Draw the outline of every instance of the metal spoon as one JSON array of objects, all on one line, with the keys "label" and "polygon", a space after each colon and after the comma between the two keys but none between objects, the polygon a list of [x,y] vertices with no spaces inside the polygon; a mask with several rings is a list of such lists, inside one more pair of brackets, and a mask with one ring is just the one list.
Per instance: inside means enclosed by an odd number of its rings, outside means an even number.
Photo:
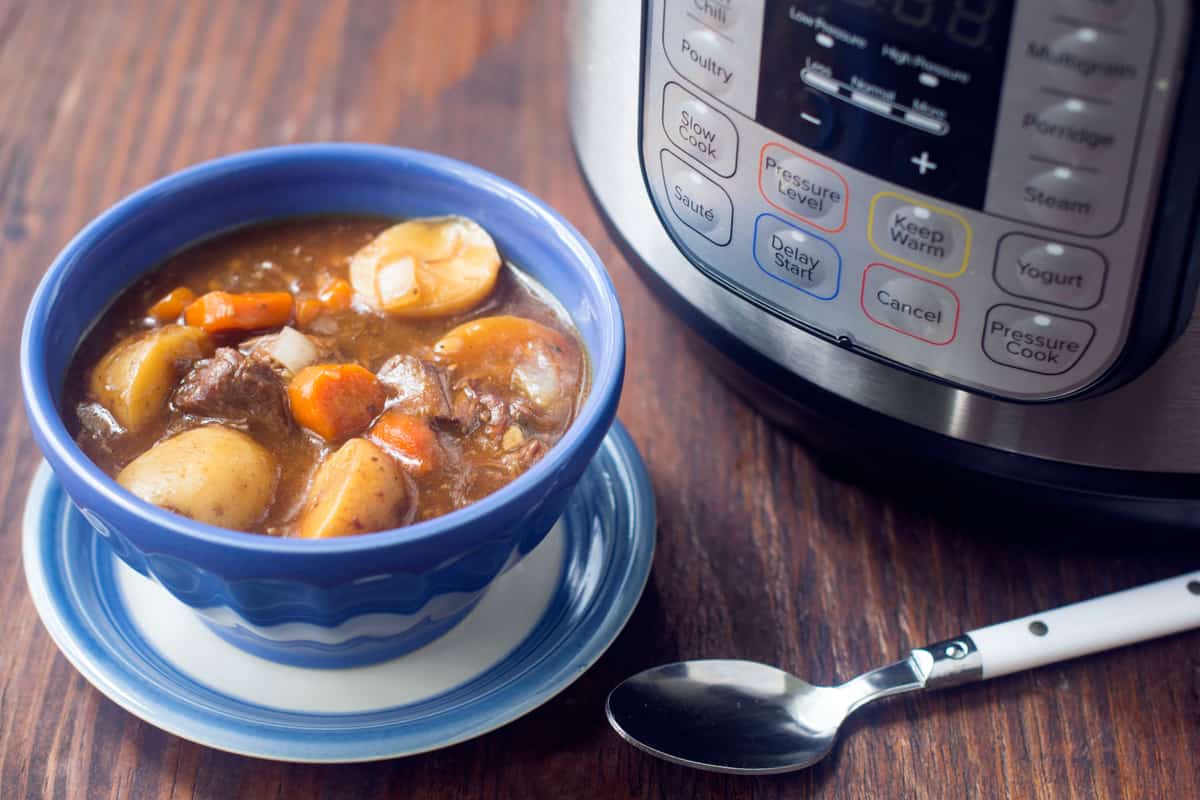
[{"label": "metal spoon", "polygon": [[813,686],[779,669],[754,662],[735,660],[694,660],[656,667],[627,679],[610,693],[606,706],[609,722],[624,739],[652,755],[694,768],[733,773],[768,774],[802,769],[816,763],[832,750],[841,724],[851,712],[878,698],[917,690],[940,688],[981,680],[1200,627],[1200,571],[991,626],[912,651],[907,658],[832,687]]}]

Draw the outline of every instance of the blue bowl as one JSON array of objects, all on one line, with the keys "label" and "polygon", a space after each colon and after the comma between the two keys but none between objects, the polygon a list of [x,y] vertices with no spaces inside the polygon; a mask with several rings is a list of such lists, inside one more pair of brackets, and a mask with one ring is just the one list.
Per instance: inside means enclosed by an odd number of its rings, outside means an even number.
[{"label": "blue bowl", "polygon": [[[118,557],[197,611],[216,632],[238,646],[277,661],[307,666],[341,667],[376,662],[415,649],[449,630],[467,614],[494,578],[537,545],[560,516],[573,489],[613,422],[625,368],[623,322],[615,291],[598,256],[575,229],[538,199],[499,177],[450,158],[409,150],[361,144],[308,144],[258,150],[197,165],[156,182],[116,204],[78,234],[53,263],[35,293],[25,321],[21,350],[22,389],[35,440],[69,496]],[[102,472],[75,444],[63,423],[63,384],[71,358],[84,334],[120,292],[172,254],[198,240],[238,226],[285,217],[332,213],[402,217],[459,214],[475,219],[492,234],[503,256],[539,280],[566,308],[585,342],[593,370],[590,394],[566,435],[529,471],[499,491],[463,509],[404,528],[324,541],[277,538],[222,529],[162,510],[135,497]]]}]

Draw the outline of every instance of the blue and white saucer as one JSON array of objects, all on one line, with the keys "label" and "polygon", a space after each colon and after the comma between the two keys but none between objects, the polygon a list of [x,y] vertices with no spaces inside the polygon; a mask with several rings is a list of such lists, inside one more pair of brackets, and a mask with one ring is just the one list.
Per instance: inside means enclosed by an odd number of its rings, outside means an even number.
[{"label": "blue and white saucer", "polygon": [[170,733],[214,748],[262,758],[309,762],[346,762],[392,758],[444,747],[486,733],[527,713],[562,691],[598,659],[624,626],[642,592],[651,566],[655,534],[653,494],[637,450],[620,424],[615,424],[580,482],[563,518],[532,553],[500,578],[463,622],[428,646],[391,661],[364,667],[335,670],[285,666],[240,651],[213,634],[194,613],[156,584],[117,561],[70,502],[46,464],[41,465],[31,487],[24,516],[23,555],[27,581],[39,615],[61,652],[98,690],[131,713]]}]

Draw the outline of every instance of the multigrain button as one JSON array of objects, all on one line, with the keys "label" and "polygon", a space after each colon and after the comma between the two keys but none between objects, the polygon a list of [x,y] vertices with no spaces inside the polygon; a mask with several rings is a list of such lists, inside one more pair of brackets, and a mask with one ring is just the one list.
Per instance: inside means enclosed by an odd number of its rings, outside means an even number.
[{"label": "multigrain button", "polygon": [[1022,126],[1037,154],[1072,165],[1100,166],[1114,149],[1120,126],[1117,116],[1111,109],[1102,109],[1093,102],[1072,98],[1052,105],[1040,111],[1028,111],[1022,115]]},{"label": "multigrain button", "polygon": [[771,205],[824,231],[836,232],[845,227],[848,204],[848,185],[838,173],[816,161],[777,144],[766,144],[761,151],[759,182],[761,194]]},{"label": "multigrain button", "polygon": [[1077,91],[1087,94],[1103,94],[1120,86],[1131,84],[1141,79],[1139,67],[1129,60],[1130,48],[1115,34],[1090,27],[1081,27],[1053,40],[1042,38],[1032,38],[1027,42],[1024,54],[1030,60],[1045,67],[1047,77],[1055,89]]},{"label": "multigrain button", "polygon": [[663,124],[666,134],[676,146],[718,174],[728,178],[735,172],[738,141],[738,135],[733,123],[721,112],[717,111],[677,84],[668,82],[664,90]]},{"label": "multigrain button", "polygon": [[1106,222],[1100,208],[1094,181],[1080,171],[1065,167],[1057,167],[1038,174],[1028,180],[1022,190],[1024,203],[1028,216],[1033,220],[1053,228],[1081,233],[1094,233],[1102,230]]},{"label": "multigrain button", "polygon": [[671,62],[682,75],[710,94],[721,97],[729,92],[736,77],[732,53],[716,32],[705,29],[694,29],[683,34],[677,43],[677,49],[672,53]]},{"label": "multigrain button", "polygon": [[958,296],[948,287],[930,280],[906,273],[884,264],[870,264],[864,273],[860,304],[865,315],[875,323],[932,345],[946,345],[956,337],[959,312]]},{"label": "multigrain button", "polygon": [[927,204],[894,192],[881,192],[872,199],[869,216],[868,237],[875,250],[891,260],[945,277],[954,277],[966,271],[971,245],[971,231],[964,218],[951,210]]},{"label": "multigrain button", "polygon": [[1090,248],[1039,239],[1022,234],[1007,234],[998,243],[994,275],[998,285],[1012,295],[1077,309],[1093,308],[1102,298],[1107,266],[1104,256],[1099,252]]},{"label": "multigrain button", "polygon": [[1063,13],[1082,21],[1105,23],[1113,23],[1122,21],[1130,12],[1136,0],[1057,0],[1056,4]]},{"label": "multigrain button", "polygon": [[833,245],[816,235],[803,231],[771,214],[762,214],[755,221],[754,257],[759,268],[767,275],[821,300],[830,300],[838,294],[841,268],[841,256]]},{"label": "multigrain button", "polygon": [[985,354],[993,361],[1002,365],[1040,374],[1055,375],[1067,372],[1083,357],[1095,334],[1095,328],[1087,321],[1064,317],[1037,310],[1002,304],[990,309],[985,320],[982,345]]},{"label": "multigrain button", "polygon": [[731,238],[733,206],[727,194],[715,183],[702,175],[669,151],[663,150],[661,154],[663,175],[669,203],[676,216],[686,225],[718,245],[727,245]]}]

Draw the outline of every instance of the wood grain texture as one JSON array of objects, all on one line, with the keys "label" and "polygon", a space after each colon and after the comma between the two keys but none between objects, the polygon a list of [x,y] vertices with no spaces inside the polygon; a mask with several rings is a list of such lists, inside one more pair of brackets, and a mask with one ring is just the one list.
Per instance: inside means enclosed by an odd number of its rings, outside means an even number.
[{"label": "wood grain texture", "polygon": [[962,689],[881,703],[852,720],[834,757],[806,773],[759,779],[705,775],[655,761],[621,743],[603,721],[602,698],[615,681],[638,669],[678,657],[737,656],[779,664],[819,682],[839,680],[954,632],[1195,568],[1200,562],[1196,544],[1058,542],[1053,534],[1008,536],[980,531],[829,476],[807,451],[764,421],[718,381],[689,347],[682,327],[655,304],[606,234],[575,167],[566,132],[562,8],[558,1],[492,2],[289,0],[185,2],[0,0],[0,299],[7,324],[0,329],[0,352],[11,376],[15,372],[20,318],[41,272],[75,231],[116,199],[154,178],[200,160],[251,147],[316,139],[352,139],[428,148],[480,164],[527,187],[561,210],[596,245],[616,281],[627,314],[630,360],[621,416],[643,450],[660,503],[659,547],[651,583],[630,625],[603,659],[562,695],[526,717],[485,737],[424,756],[375,764],[319,767],[265,762],[217,752],[170,736],[125,713],[85,683],[57,652],[36,617],[24,583],[19,554],[19,519],[37,457],[13,383],[0,398],[0,609],[0,798],[325,798],[338,797],[573,798],[577,797],[1200,798],[1200,635],[1195,633]]}]

